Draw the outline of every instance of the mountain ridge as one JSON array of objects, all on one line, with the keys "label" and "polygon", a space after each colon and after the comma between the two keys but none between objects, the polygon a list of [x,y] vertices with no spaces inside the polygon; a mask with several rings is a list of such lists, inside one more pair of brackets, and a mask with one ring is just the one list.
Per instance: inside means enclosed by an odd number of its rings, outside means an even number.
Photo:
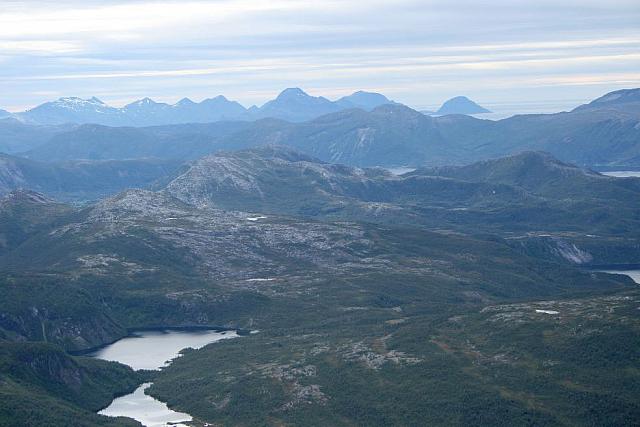
[{"label": "mountain ridge", "polygon": [[[111,126],[147,126],[192,123],[205,123],[226,120],[255,120],[263,118],[277,118],[295,122],[308,120],[328,113],[350,108],[359,108],[370,109],[382,104],[392,102],[381,94],[359,91],[334,101],[309,95],[300,88],[286,88],[275,99],[266,102],[263,106],[246,108],[236,101],[232,101],[221,95],[195,102],[186,97],[173,104],[154,101],[147,97],[132,102],[120,108],[110,106],[95,97],[84,99],[76,97],[63,97],[53,101],[46,102],[23,112],[15,113],[6,113],[6,117],[14,117],[27,123],[50,125],[72,123],[85,124],[89,123]],[[0,118],[5,117],[0,110]]]},{"label": "mountain ridge", "polygon": [[610,92],[586,104],[577,107],[572,111],[583,111],[609,109],[630,113],[640,114],[640,88],[636,88],[634,89],[624,89]]},{"label": "mountain ridge", "polygon": [[[634,112],[635,102],[614,102],[609,96],[606,108],[578,108],[570,112],[522,115],[496,121],[480,119],[464,115],[428,116],[401,104],[392,103],[380,105],[369,111],[353,108],[332,112],[305,122],[292,123],[278,118],[264,118],[250,122],[234,121],[142,127],[107,127],[100,125],[29,126],[13,119],[0,120],[0,149],[41,161],[87,159],[117,160],[152,157],[188,160],[220,150],[234,150],[269,144],[289,145],[325,161],[336,162],[357,166],[401,166],[420,167],[470,163],[480,160],[502,157],[524,151],[545,151],[566,162],[593,168],[640,167],[640,115]],[[312,105],[326,105],[327,100],[311,98]],[[292,94],[309,101],[307,96],[293,89]]]}]

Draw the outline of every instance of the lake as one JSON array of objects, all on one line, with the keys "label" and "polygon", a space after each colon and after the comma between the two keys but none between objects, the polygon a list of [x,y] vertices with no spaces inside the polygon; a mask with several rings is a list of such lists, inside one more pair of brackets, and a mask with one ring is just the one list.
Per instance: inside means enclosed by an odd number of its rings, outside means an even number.
[{"label": "lake", "polygon": [[145,426],[150,427],[164,427],[169,426],[178,427],[187,426],[183,423],[193,420],[191,416],[187,414],[174,411],[170,409],[163,403],[144,393],[144,392],[152,383],[145,383],[140,386],[131,394],[117,398],[106,408],[98,414],[115,417],[123,416],[135,419]]},{"label": "lake", "polygon": [[599,271],[612,274],[617,274],[626,275],[628,276],[637,283],[640,284],[640,270],[636,269],[637,270],[597,270]]},{"label": "lake", "polygon": [[397,167],[392,167],[384,168],[388,171],[394,175],[403,175],[403,174],[415,171],[417,169],[414,167],[403,166],[399,166]]},{"label": "lake", "polygon": [[600,172],[601,174],[609,176],[622,178],[629,177],[640,177],[640,171],[611,171],[607,172]]},{"label": "lake", "polygon": [[[156,370],[168,365],[172,360],[180,356],[180,351],[186,348],[192,348],[197,349],[218,341],[239,337],[235,331],[218,331],[208,330],[186,331],[164,330],[162,331],[148,331],[134,332],[129,336],[89,354],[89,356],[111,361],[116,361],[131,366],[134,370],[143,369]],[[98,413],[109,416],[124,416],[132,418],[149,427],[181,426],[192,420],[191,415],[170,410],[163,402],[143,393],[152,383],[145,383],[138,387],[133,393],[117,398],[106,408]]]}]

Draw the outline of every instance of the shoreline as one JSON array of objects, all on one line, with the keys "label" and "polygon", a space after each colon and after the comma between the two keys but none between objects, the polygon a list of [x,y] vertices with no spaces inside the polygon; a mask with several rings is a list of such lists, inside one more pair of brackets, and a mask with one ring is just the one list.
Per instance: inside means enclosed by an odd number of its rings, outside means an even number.
[{"label": "shoreline", "polygon": [[66,353],[75,356],[86,356],[113,344],[121,340],[129,337],[133,337],[136,332],[147,332],[178,331],[188,332],[193,331],[207,331],[226,332],[235,331],[240,336],[246,336],[250,335],[252,331],[247,329],[217,326],[197,325],[188,325],[186,326],[151,326],[130,328],[126,328],[127,334],[116,339],[97,346],[79,350],[66,350]]}]

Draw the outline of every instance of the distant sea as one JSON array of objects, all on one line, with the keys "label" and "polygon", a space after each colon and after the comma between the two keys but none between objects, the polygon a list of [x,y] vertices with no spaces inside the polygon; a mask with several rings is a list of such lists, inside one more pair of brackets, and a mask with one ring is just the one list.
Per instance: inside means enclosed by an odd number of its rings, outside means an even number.
[{"label": "distant sea", "polygon": [[[480,105],[492,111],[491,113],[471,115],[479,119],[499,120],[517,115],[528,114],[549,114],[572,110],[578,106],[590,102],[587,100],[580,99],[576,100],[548,101],[536,101],[512,103],[483,103],[476,100]],[[438,106],[430,108],[424,108],[420,110],[432,111],[437,110]]]}]

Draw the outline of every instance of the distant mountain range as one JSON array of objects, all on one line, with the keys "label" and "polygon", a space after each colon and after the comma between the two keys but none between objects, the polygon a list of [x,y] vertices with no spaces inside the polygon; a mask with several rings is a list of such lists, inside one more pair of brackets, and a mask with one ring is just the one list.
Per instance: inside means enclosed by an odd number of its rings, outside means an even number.
[{"label": "distant mountain range", "polygon": [[[247,109],[236,101],[232,101],[223,96],[206,99],[198,103],[186,98],[174,104],[156,102],[149,98],[144,98],[120,108],[109,106],[96,97],[85,99],[74,97],[66,97],[42,104],[26,111],[13,114],[0,109],[0,119],[12,117],[27,124],[42,125],[83,124],[98,124],[108,126],[123,126],[138,127],[193,123],[208,123],[220,121],[251,121],[267,118],[272,118],[295,122],[301,122],[311,120],[326,114],[352,109],[360,109],[370,111],[382,105],[397,104],[379,93],[360,91],[333,101],[321,96],[317,97],[309,95],[299,88],[287,88],[274,99],[265,103],[262,107],[253,106]],[[462,95],[445,102],[437,112],[424,112],[430,114],[440,115],[453,114],[478,114],[491,112]]]},{"label": "distant mountain range", "polygon": [[[169,160],[191,160],[219,150],[234,150],[272,144],[287,145],[325,161],[361,166],[437,166],[449,164],[461,164],[508,155],[528,150],[548,152],[563,161],[590,167],[640,167],[640,110],[637,89],[613,92],[570,112],[547,114],[520,115],[498,121],[482,120],[467,115],[448,115],[431,117],[400,104],[392,103],[380,105],[369,111],[351,108],[328,113],[309,121],[295,123],[269,118],[252,121],[220,121],[212,123],[169,125],[149,127],[113,127],[92,124],[78,125],[29,125],[14,119],[0,120],[0,151],[42,161],[91,160],[116,160],[157,158]],[[300,90],[287,90],[263,109],[277,115],[283,105],[293,105],[298,101],[318,114],[328,109],[338,108],[335,103],[322,98],[307,97]],[[359,93],[338,102],[370,106],[382,100],[375,95]]]},{"label": "distant mountain range", "polygon": [[235,149],[268,144],[289,145],[323,160],[358,166],[414,166],[454,164],[464,164],[479,160],[495,158],[528,150],[548,152],[563,161],[590,167],[608,166],[615,167],[640,166],[640,118],[633,109],[625,110],[630,103],[609,103],[603,108],[595,107],[554,114],[521,115],[497,121],[483,120],[463,115],[452,115],[430,117],[402,105],[383,105],[371,111],[350,110],[329,114],[308,122],[294,124],[271,121],[258,121],[241,130],[222,139],[219,148]]},{"label": "distant mountain range", "polygon": [[354,108],[370,110],[380,105],[393,103],[382,94],[359,91],[334,101],[321,97],[310,96],[299,88],[289,88],[280,93],[276,98],[259,107],[246,108],[237,102],[229,100],[223,96],[207,99],[198,103],[185,98],[174,104],[156,102],[149,98],[140,99],[121,108],[109,106],[97,98],[83,99],[75,97],[68,97],[45,103],[24,112],[13,114],[0,111],[0,118],[12,116],[26,123],[45,125],[55,125],[68,123],[85,124],[89,123],[111,126],[147,126],[190,123],[205,123],[229,120],[241,120],[250,121],[268,117],[296,122],[309,120],[328,113]]}]

